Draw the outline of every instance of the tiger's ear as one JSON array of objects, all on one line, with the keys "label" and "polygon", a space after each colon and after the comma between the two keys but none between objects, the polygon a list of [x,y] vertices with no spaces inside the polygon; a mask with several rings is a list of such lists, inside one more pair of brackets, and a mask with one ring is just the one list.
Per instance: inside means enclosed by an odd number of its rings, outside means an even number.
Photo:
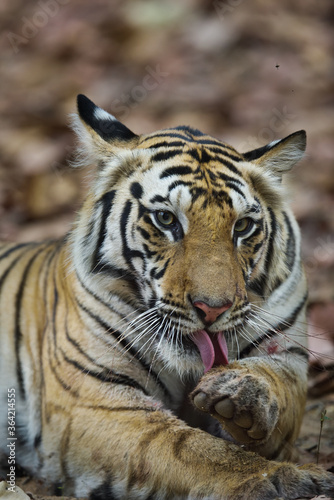
[{"label": "tiger's ear", "polygon": [[302,157],[306,148],[306,133],[304,130],[300,130],[280,140],[274,141],[263,147],[244,153],[243,155],[247,161],[250,161],[261,167],[263,167],[271,172],[278,177],[281,178],[283,174],[291,169]]},{"label": "tiger's ear", "polygon": [[131,149],[138,140],[138,136],[120,122],[112,115],[95,105],[92,101],[82,94],[78,94],[77,101],[78,115],[73,116],[72,126],[77,135],[81,145],[81,157],[76,164],[80,165],[86,162],[81,160],[85,157],[89,161],[96,159],[102,159],[118,149]]}]

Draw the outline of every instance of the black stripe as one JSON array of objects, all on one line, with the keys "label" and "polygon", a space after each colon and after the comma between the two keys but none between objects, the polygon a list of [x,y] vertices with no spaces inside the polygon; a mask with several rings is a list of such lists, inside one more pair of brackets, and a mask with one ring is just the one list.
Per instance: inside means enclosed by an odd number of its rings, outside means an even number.
[{"label": "black stripe", "polygon": [[256,254],[260,249],[263,245],[263,241],[260,242],[254,245],[253,249],[253,253]]},{"label": "black stripe", "polygon": [[[150,413],[157,412],[157,408],[148,406],[144,407],[138,406],[122,406],[116,407],[110,406],[112,407],[101,405],[83,405],[83,408],[88,409],[90,409],[94,411],[99,410],[109,412],[133,412],[142,411],[145,413]],[[80,406],[79,403],[78,406]]]},{"label": "black stripe", "polygon": [[109,470],[108,472],[108,479],[103,483],[92,491],[91,492],[89,498],[89,500],[119,500],[120,497],[114,495],[112,485],[112,481]]},{"label": "black stripe", "polygon": [[194,173],[192,168],[188,166],[174,166],[169,168],[168,168],[161,173],[160,176],[161,179],[167,177],[175,175],[181,176],[186,175],[192,174]]},{"label": "black stripe", "polygon": [[193,142],[193,139],[188,137],[187,135],[183,135],[172,131],[177,129],[166,129],[165,133],[162,132],[151,135],[141,140],[140,145],[144,144],[146,141],[157,140],[155,139],[177,138],[183,140],[181,141],[189,142]]},{"label": "black stripe", "polygon": [[[209,146],[208,150],[209,149],[214,152],[222,152],[224,155],[226,150],[231,152],[231,154],[236,153],[235,149],[230,146],[224,142],[218,140],[211,137],[210,137],[206,139],[203,138],[198,140],[197,142],[202,145]],[[242,160],[242,157],[237,157],[239,161]],[[209,147],[212,146],[214,147]]]},{"label": "black stripe", "polygon": [[165,147],[169,148],[178,147],[183,148],[185,144],[181,141],[169,141],[171,142],[166,141],[162,141],[148,147],[147,149],[157,149]]},{"label": "black stripe", "polygon": [[148,241],[151,239],[151,234],[147,232],[144,228],[140,227],[137,228],[138,230],[141,234],[144,239]]},{"label": "black stripe", "polygon": [[150,366],[143,361],[142,357],[138,355],[137,351],[133,348],[132,343],[126,341],[121,332],[115,329],[110,325],[105,322],[102,318],[94,313],[84,305],[77,300],[76,301],[81,310],[82,310],[92,318],[98,325],[104,329],[107,334],[113,337],[117,340],[117,343],[121,345],[124,349],[124,351],[128,353],[138,360],[142,365],[145,370],[149,370]]},{"label": "black stripe", "polygon": [[175,130],[179,130],[184,131],[190,139],[194,140],[192,136],[198,137],[199,136],[204,136],[205,134],[199,130],[188,126],[182,125],[174,128]]},{"label": "black stripe", "polygon": [[225,183],[226,187],[228,187],[232,190],[236,192],[243,198],[246,200],[246,196],[245,195],[237,185],[235,185],[234,181],[233,183],[229,182],[227,182]]},{"label": "black stripe", "polygon": [[275,240],[277,232],[277,227],[278,225],[276,217],[273,211],[270,207],[267,207],[267,208],[269,215],[269,220],[270,218],[269,224],[266,224],[267,231],[268,229],[270,229],[269,236],[269,240],[266,252],[265,261],[265,271],[268,277],[269,274],[272,262],[274,255],[274,250]]},{"label": "black stripe", "polygon": [[37,249],[37,250],[29,260],[23,272],[23,273],[15,300],[15,345],[16,367],[16,371],[19,388],[22,398],[25,399],[25,393],[23,377],[22,369],[22,365],[19,352],[22,339],[23,336],[21,328],[21,314],[23,295],[28,275],[31,268],[35,260],[41,252],[45,249],[45,245],[43,245]]},{"label": "black stripe", "polygon": [[241,187],[245,187],[244,183],[238,179],[237,179],[234,177],[232,177],[222,172],[218,172],[217,174],[220,179],[227,183],[235,184]]},{"label": "black stripe", "polygon": [[65,391],[70,392],[73,397],[77,398],[79,397],[79,393],[70,386],[61,378],[56,369],[53,363],[53,357],[52,359],[51,355],[49,351],[49,366],[55,378],[59,384]]},{"label": "black stripe", "polygon": [[4,253],[0,255],[0,260],[7,258],[10,254],[23,247],[29,247],[37,245],[34,243],[22,243],[17,245],[16,245],[6,250],[5,251]]},{"label": "black stripe", "polygon": [[[108,308],[108,311],[112,311],[118,314],[118,310],[112,307],[112,304],[107,302],[93,291],[81,280],[80,276],[76,273],[77,278],[79,282],[83,289],[97,301],[101,304]],[[130,287],[132,292],[138,297],[138,287],[134,277],[130,273],[128,270],[124,270],[124,273],[127,273],[127,276],[123,276],[123,274],[119,274],[118,276],[116,272],[112,277],[118,277],[122,278]],[[120,300],[121,300],[125,303],[134,307],[138,307],[137,301],[125,300],[118,294],[113,294]],[[114,269],[118,269],[111,266],[111,272]]]},{"label": "black stripe", "polygon": [[305,305],[308,297],[308,293],[306,293],[303,298],[298,305],[293,311],[290,316],[271,328],[267,330],[267,331],[245,347],[240,353],[240,359],[249,354],[254,348],[259,347],[261,343],[269,338],[274,337],[279,332],[285,331],[287,329],[293,326],[300,312]]},{"label": "black stripe", "polygon": [[181,430],[176,434],[175,434],[173,442],[173,455],[174,459],[181,460],[184,456],[184,450],[186,447],[186,441],[187,441],[189,437],[193,436],[193,429],[189,428],[187,429]]},{"label": "black stripe", "polygon": [[204,151],[207,158],[207,162],[210,155],[207,153],[212,152],[211,160],[215,161],[220,163],[234,173],[242,177],[242,175],[238,168],[234,165],[233,164],[230,160],[236,161],[240,161],[240,158],[230,154],[226,151],[222,150],[222,151],[216,149],[217,150],[213,151],[210,148]]},{"label": "black stripe", "polygon": [[76,302],[80,309],[82,310],[92,318],[98,325],[104,329],[107,334],[115,338],[118,344],[122,345],[125,351],[132,355],[132,356],[140,361],[145,369],[150,368],[138,355],[137,351],[126,340],[119,331],[114,329],[111,325],[107,324],[102,318],[94,313],[84,305],[76,298]]},{"label": "black stripe", "polygon": [[53,337],[53,341],[55,349],[55,353],[56,353],[57,345],[57,337],[56,318],[58,302],[58,292],[56,284],[55,274],[55,270],[54,269],[53,282],[53,289],[54,301],[52,311],[52,321]]},{"label": "black stripe", "polygon": [[277,220],[275,215],[273,211],[270,207],[267,207],[269,214],[270,221],[269,226],[270,228],[269,241],[266,254],[265,261],[265,270],[267,274],[268,276],[269,274],[272,262],[274,255],[274,248],[275,240],[277,232]]},{"label": "black stripe", "polygon": [[[207,164],[213,160],[217,159],[213,156],[209,154],[207,149],[203,148],[201,148],[200,151],[200,162],[203,163]],[[195,150],[194,150],[194,151],[198,152]]]},{"label": "black stripe", "polygon": [[[62,246],[62,242],[58,242],[54,247],[52,243],[50,254],[49,252],[48,258],[43,259],[44,276],[43,289],[43,295],[46,299],[47,295],[49,273],[52,261],[59,250]],[[43,356],[40,356],[38,362],[39,362],[39,366],[41,381],[40,387],[39,389],[41,401],[43,401],[43,387],[45,387],[44,373],[43,364]],[[42,337],[41,342],[43,345],[45,335],[48,328],[48,321],[46,321],[45,325],[42,331]],[[40,431],[42,434],[43,428],[41,428]],[[48,352],[49,358],[51,353]],[[41,267],[41,273],[43,272]],[[41,433],[41,438],[43,437]]]},{"label": "black stripe", "polygon": [[0,292],[1,290],[3,285],[10,272],[27,252],[28,251],[30,251],[30,249],[25,249],[25,251],[24,251],[14,259],[2,274],[0,280]]},{"label": "black stripe", "polygon": [[39,448],[39,447],[41,443],[41,434],[39,433],[35,435],[34,442],[34,448]]},{"label": "black stripe", "polygon": [[280,287],[285,280],[286,279],[286,275],[283,280],[282,278],[276,277],[273,283],[271,283],[270,290],[271,293],[275,290]]},{"label": "black stripe", "polygon": [[138,200],[138,208],[137,219],[138,221],[142,218],[144,217],[148,210],[146,206],[144,205]]},{"label": "black stripe", "polygon": [[181,185],[189,187],[189,186],[193,186],[193,183],[188,181],[189,182],[187,182],[183,180],[178,180],[173,182],[169,185],[168,190],[169,193],[174,189]]},{"label": "black stripe", "polygon": [[152,154],[151,160],[152,162],[156,162],[168,160],[173,157],[178,156],[183,154],[183,150],[181,149],[169,149],[167,150],[158,152],[153,155]]},{"label": "black stripe", "polygon": [[204,203],[208,203],[207,195],[207,191],[204,189],[200,187],[193,187],[190,189],[191,195],[191,204],[194,205],[194,203],[199,199],[197,198],[203,197],[204,201]]},{"label": "black stripe", "polygon": [[[236,162],[240,162],[244,159],[236,153],[236,151],[228,146],[224,144],[220,147],[222,148],[214,147],[208,147],[208,151],[212,152],[215,155],[213,159],[217,161],[222,160],[223,162],[226,157],[231,160]],[[217,154],[218,156],[220,158],[217,158]]]},{"label": "black stripe", "polygon": [[[78,391],[72,388],[73,387],[63,380],[62,376],[58,373],[57,368],[61,365],[57,353],[57,333],[56,320],[58,301],[58,291],[56,286],[56,282],[55,273],[56,269],[54,269],[53,279],[53,283],[54,301],[52,312],[52,327],[54,350],[53,354],[51,351],[51,342],[49,342],[48,347],[49,365],[56,379],[63,389],[70,392],[73,396],[77,398],[79,396]],[[56,365],[53,365],[55,361]]]},{"label": "black stripe", "polygon": [[150,274],[151,278],[154,279],[158,280],[162,278],[168,268],[168,267],[170,260],[169,258],[165,263],[163,267],[160,271],[155,268],[152,268]]},{"label": "black stripe", "polygon": [[209,203],[215,203],[220,207],[223,203],[227,204],[229,207],[233,208],[233,203],[230,197],[228,192],[222,189],[218,190],[212,189],[210,198],[208,197],[208,193],[205,188],[193,186],[190,190],[192,197],[191,201],[193,205],[199,197],[203,197],[202,209],[205,210]]},{"label": "black stripe", "polygon": [[300,312],[302,310],[306,303],[308,298],[308,293],[307,291],[297,307],[294,310],[290,316],[287,320],[283,320],[280,324],[279,322],[278,326],[274,328],[282,331],[286,328],[286,324],[287,322],[289,326],[292,326],[296,320],[296,319]]},{"label": "black stripe", "polygon": [[242,175],[240,171],[234,166],[232,162],[229,161],[224,158],[222,161],[224,167],[229,168],[227,169],[238,175],[241,177],[242,177]]},{"label": "black stripe", "polygon": [[[57,357],[56,340],[56,326],[55,322],[56,318],[56,312],[58,300],[58,292],[55,285],[55,276],[56,268],[54,268],[52,280],[53,282],[54,302],[52,310],[52,339],[48,337],[46,340],[48,343],[48,364],[56,380],[64,390],[71,392],[72,395],[77,398],[78,396],[78,392],[72,389],[72,387],[66,383],[58,373],[56,368],[60,365],[59,361]],[[49,271],[50,265],[55,252],[52,252],[47,264],[47,271]],[[53,341],[54,347],[54,352],[51,351],[51,341]],[[43,385],[45,385],[44,377],[43,379]],[[47,285],[45,281],[44,286]],[[41,371],[42,375],[43,375],[43,370]],[[42,363],[43,358],[41,358]],[[45,328],[44,334],[46,330]]]},{"label": "black stripe", "polygon": [[[100,228],[99,235],[95,249],[93,253],[92,264],[92,272],[95,273],[103,271],[103,265],[101,265],[100,255],[100,251],[107,233],[106,226],[108,217],[111,211],[116,191],[112,190],[104,194],[101,200],[99,200],[98,205],[102,204],[102,213],[100,223]],[[96,208],[94,211],[94,215],[95,217]]]},{"label": "black stripe", "polygon": [[286,350],[291,353],[297,354],[306,358],[307,360],[309,357],[308,352],[304,349],[300,347],[288,347]]},{"label": "black stripe", "polygon": [[194,149],[190,149],[192,150],[184,151],[185,152],[183,153],[188,155],[195,160],[195,161],[200,162],[201,160],[198,150]]},{"label": "black stripe", "polygon": [[44,297],[47,297],[47,290],[49,282],[48,283],[50,269],[53,259],[57,254],[60,248],[60,244],[59,246],[55,246],[54,248],[51,248],[51,251],[48,257],[48,259],[44,259],[43,266],[46,266],[44,280],[43,287],[44,293]]},{"label": "black stripe", "polygon": [[[148,244],[143,244],[143,248],[147,257],[150,258],[154,257],[158,255],[158,252],[156,251],[151,250],[152,247],[147,245]],[[158,256],[157,259],[159,258]]]},{"label": "black stripe", "polygon": [[102,371],[99,372],[90,370],[89,368],[85,367],[75,360],[69,358],[61,348],[62,355],[65,361],[73,366],[82,373],[92,377],[104,383],[113,383],[117,384],[124,385],[137,389],[141,391],[146,395],[148,395],[147,391],[140,384],[130,377],[126,375],[117,373],[105,367]]},{"label": "black stripe", "polygon": [[79,342],[70,335],[68,328],[68,309],[66,309],[65,318],[65,332],[66,338],[73,346],[76,350],[90,362],[103,369],[105,368],[104,366],[97,363],[96,362],[86,351],[84,351]]},{"label": "black stripe", "polygon": [[129,272],[128,270],[116,267],[112,264],[107,262],[101,261],[96,265],[94,270],[94,274],[100,272],[98,273],[103,273],[108,274],[111,278],[115,278],[117,279],[121,278],[127,281],[129,281]]},{"label": "black stripe", "polygon": [[150,199],[150,203],[162,203],[167,201],[169,199],[164,197],[163,197],[160,195],[155,195],[154,197]]},{"label": "black stripe", "polygon": [[140,251],[131,249],[128,245],[126,237],[127,229],[127,224],[132,207],[132,201],[128,200],[123,210],[120,223],[122,243],[123,243],[123,256],[126,262],[129,266],[131,270],[131,275],[136,275],[135,269],[132,263],[132,259],[137,257],[141,258],[144,264],[145,264],[144,254]]},{"label": "black stripe", "polygon": [[[180,318],[185,320],[188,321],[189,321],[189,315],[184,313],[179,310],[175,311],[175,306],[172,310],[171,308],[168,316],[175,319],[174,324]],[[177,306],[180,304],[175,304],[175,303],[173,304]],[[170,304],[172,304],[171,302]],[[167,301],[166,302],[167,304]]]},{"label": "black stripe", "polygon": [[261,274],[260,276],[248,283],[248,285],[249,289],[259,296],[263,298],[265,298],[265,292],[267,280],[267,275],[265,274]]},{"label": "black stripe", "polygon": [[197,142],[200,144],[204,145],[215,146],[219,148],[225,148],[231,149],[231,147],[226,144],[218,139],[208,136],[204,136],[204,137],[200,139],[199,138]]},{"label": "black stripe", "polygon": [[109,334],[109,335],[114,333],[113,330],[112,326],[108,324],[100,317],[95,314],[77,299],[76,298],[76,302],[79,308],[87,314],[99,324],[105,331],[105,332]]},{"label": "black stripe", "polygon": [[[212,189],[210,198],[208,197],[208,193],[206,189],[202,187],[193,186],[190,188],[191,196],[191,200],[192,206],[196,202],[198,198],[203,197],[202,208],[204,210],[207,208],[208,204],[212,202],[216,204],[220,207],[225,202],[229,207],[233,208],[233,204],[231,199],[228,193],[222,190],[217,191]],[[183,182],[179,181],[172,184],[169,189],[176,187]]]},{"label": "black stripe", "polygon": [[164,393],[167,397],[171,398],[170,394],[167,388],[161,381],[158,376],[153,370],[150,364],[146,363],[143,359],[142,355],[137,352],[131,344],[131,342],[127,342],[122,333],[118,331],[111,326],[104,322],[104,320],[95,314],[85,306],[76,299],[76,301],[81,310],[82,310],[87,314],[100,326],[104,329],[107,334],[115,338],[118,344],[120,344],[124,349],[124,351],[128,353],[138,361],[144,370],[148,372],[159,386]]},{"label": "black stripe", "polygon": [[[220,154],[234,161],[239,162],[244,159],[243,155],[238,155],[234,148],[223,142],[215,139],[204,134],[199,130],[190,128],[190,127],[181,126],[172,129],[168,129],[147,137],[141,140],[140,144],[143,144],[148,141],[163,139],[163,142],[155,144],[148,147],[153,149],[157,147],[170,146],[180,146],[184,145],[184,142],[195,142],[195,144],[207,146],[207,149],[211,152]],[[171,139],[179,139],[182,141],[169,142],[165,140],[170,138]],[[184,135],[176,132],[177,131],[184,132]],[[202,137],[199,140],[198,137]]]},{"label": "black stripe", "polygon": [[66,391],[69,391],[76,397],[80,396],[79,395],[78,391],[72,388],[73,387],[63,380],[62,376],[58,374],[56,367],[53,364],[53,360],[55,360],[57,364],[57,369],[59,365],[61,368],[61,364],[58,357],[57,336],[56,315],[57,317],[58,299],[59,297],[56,280],[56,269],[55,267],[53,277],[53,283],[54,301],[52,313],[52,327],[53,331],[54,355],[52,358],[51,354],[51,350],[49,345],[49,350],[48,355],[49,353],[50,364],[53,372],[57,380],[60,384]]},{"label": "black stripe", "polygon": [[[265,298],[267,280],[269,275],[268,268],[267,270],[268,264],[268,259],[272,260],[273,246],[274,238],[272,232],[269,238],[269,242],[266,253],[265,260],[265,271],[256,278],[248,283],[249,289],[253,291],[259,296]],[[262,245],[266,240],[268,236],[268,224],[265,224],[265,231],[264,240],[258,244]],[[276,233],[276,223],[273,228],[273,232]],[[272,253],[268,254],[269,250]],[[269,207],[268,210],[271,211]]]},{"label": "black stripe", "polygon": [[134,198],[139,200],[142,197],[143,193],[143,189],[140,183],[136,182],[133,182],[130,188],[130,190],[131,194]]},{"label": "black stripe", "polygon": [[286,253],[286,265],[290,272],[293,269],[296,257],[296,244],[294,232],[292,226],[288,217],[286,213],[284,211],[283,214],[286,226],[287,227],[288,237],[286,244],[285,255]]},{"label": "black stripe", "polygon": [[[242,161],[242,157],[237,156],[237,154],[234,149],[230,148],[227,144],[221,143],[220,147],[216,146],[217,147],[210,147],[210,145],[205,145],[205,150],[202,151],[202,155],[204,151],[205,151],[205,156],[202,157],[202,161],[207,161],[205,162],[211,161],[222,162],[230,160],[238,162]],[[204,143],[199,140],[198,145],[200,146]]]}]

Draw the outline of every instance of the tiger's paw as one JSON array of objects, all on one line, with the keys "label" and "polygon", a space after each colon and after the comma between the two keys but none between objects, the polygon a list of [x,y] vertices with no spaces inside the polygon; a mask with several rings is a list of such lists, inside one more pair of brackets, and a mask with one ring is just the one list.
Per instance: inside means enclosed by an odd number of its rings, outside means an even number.
[{"label": "tiger's paw", "polygon": [[277,423],[279,415],[278,402],[267,381],[257,373],[253,374],[247,367],[241,366],[236,362],[226,367],[214,368],[204,375],[190,397],[195,407],[199,410],[209,413],[219,421],[224,429],[238,442],[244,444],[262,444],[269,438]]},{"label": "tiger's paw", "polygon": [[309,464],[299,467],[286,463],[268,462],[268,467],[266,471],[253,476],[244,478],[229,497],[235,500],[290,500],[302,498],[312,498],[319,495],[324,495],[328,498],[334,498],[334,475],[315,465]]}]

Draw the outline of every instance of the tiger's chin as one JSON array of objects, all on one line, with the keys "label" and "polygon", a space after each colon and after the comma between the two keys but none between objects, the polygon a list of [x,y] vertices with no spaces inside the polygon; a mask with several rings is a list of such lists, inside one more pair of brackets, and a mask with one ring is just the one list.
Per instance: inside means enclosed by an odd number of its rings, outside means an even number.
[{"label": "tiger's chin", "polygon": [[235,336],[237,331],[245,325],[247,314],[243,311],[239,311],[238,314],[228,320],[222,325],[218,326],[216,325],[206,328],[199,326],[197,330],[189,331],[189,326],[186,333],[181,333],[177,328],[170,331],[168,335],[164,336],[158,340],[156,345],[154,359],[163,364],[163,368],[170,372],[175,372],[181,377],[189,377],[197,379],[212,368],[216,366],[226,366],[233,359],[235,359],[235,352],[229,352],[228,344],[233,343],[232,337]]},{"label": "tiger's chin", "polygon": [[199,350],[189,336],[182,338],[182,342],[175,344],[166,339],[160,344],[158,358],[163,364],[165,369],[168,371],[175,372],[182,378],[191,378],[198,379],[204,374],[204,367]]}]

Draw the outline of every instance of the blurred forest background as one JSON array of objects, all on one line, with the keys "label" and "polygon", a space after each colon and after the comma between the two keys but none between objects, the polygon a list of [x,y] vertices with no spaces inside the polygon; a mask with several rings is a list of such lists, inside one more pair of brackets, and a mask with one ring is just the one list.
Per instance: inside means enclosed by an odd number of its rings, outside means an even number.
[{"label": "blurred forest background", "polygon": [[[334,466],[334,347],[334,59],[334,4],[332,0],[249,0],[133,0],[2,0],[0,4],[1,50],[0,86],[0,238],[12,241],[22,241],[61,237],[69,228],[86,190],[87,172],[74,170],[67,166],[75,151],[74,135],[69,128],[69,114],[75,112],[76,95],[81,92],[122,121],[137,134],[181,124],[191,125],[226,141],[241,151],[252,149],[301,129],[306,129],[308,136],[307,155],[289,177],[292,203],[303,232],[303,254],[310,285],[310,349],[322,354],[313,360],[321,369],[312,373],[310,391],[317,400],[311,400],[307,410],[316,416],[302,445],[308,460],[315,460],[311,436],[316,439],[321,413],[326,406],[328,418],[321,461],[329,468]],[[325,363],[328,371],[320,371]]]}]

